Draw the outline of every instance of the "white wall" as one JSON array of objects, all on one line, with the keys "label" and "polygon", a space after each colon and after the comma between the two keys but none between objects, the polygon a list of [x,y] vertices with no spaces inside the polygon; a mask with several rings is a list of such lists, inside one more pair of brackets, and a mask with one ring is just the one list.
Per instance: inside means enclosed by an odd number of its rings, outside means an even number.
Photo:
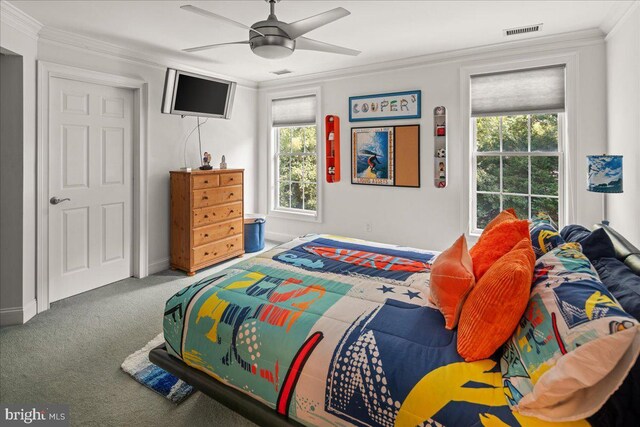
[{"label": "white wall", "polygon": [[[182,119],[178,116],[164,115],[160,113],[165,67],[142,60],[132,60],[63,43],[51,41],[38,36],[41,25],[2,0],[2,21],[0,36],[0,47],[23,57],[23,117],[22,164],[18,169],[22,174],[22,203],[18,208],[23,212],[21,265],[22,280],[2,281],[2,304],[0,308],[0,325],[23,323],[36,314],[36,104],[36,78],[37,60],[45,61],[141,79],[148,83],[149,97],[148,144],[148,223],[149,235],[148,256],[150,273],[167,268],[169,259],[169,171],[184,166],[184,138],[197,122],[193,117]],[[245,168],[245,208],[247,212],[254,211],[256,206],[257,158],[257,88],[239,84],[231,120],[211,119],[202,127],[202,149],[213,154],[213,164],[217,166],[223,153],[230,168]],[[193,167],[200,166],[196,132],[188,141],[187,164]]]},{"label": "white wall", "polygon": [[635,245],[640,247],[640,173],[640,5],[636,2],[635,4],[606,38],[606,53],[607,63],[608,153],[623,155],[624,193],[608,195],[608,216],[612,227],[619,231]]},{"label": "white wall", "polygon": [[[169,171],[178,169],[184,165],[184,139],[196,124],[196,118],[162,114],[160,112],[165,72],[165,67],[148,65],[40,39],[38,46],[38,59],[46,61],[141,79],[149,84],[148,158],[149,242],[148,256],[151,273],[168,268],[169,252]],[[248,213],[255,209],[257,171],[256,144],[257,126],[256,121],[257,89],[238,85],[231,120],[210,119],[201,127],[203,151],[208,151],[213,155],[212,165],[218,167],[222,154],[226,155],[228,168],[245,168],[245,208]],[[199,166],[197,130],[188,140],[187,163],[190,168]]]},{"label": "white wall", "polygon": [[[576,170],[570,171],[570,178],[576,191],[575,221],[589,226],[601,219],[601,199],[584,190],[585,173],[582,159],[588,154],[605,150],[606,132],[605,52],[603,40],[599,39],[570,48],[546,47],[527,50],[505,50],[501,53],[477,54],[472,57],[444,60],[410,68],[333,78],[323,81],[311,81],[306,84],[322,87],[322,115],[335,114],[341,117],[341,166],[342,182],[327,185],[322,177],[323,204],[322,208],[323,222],[319,224],[271,217],[267,221],[267,237],[282,239],[311,232],[333,233],[392,243],[439,250],[446,248],[461,234],[467,230],[466,210],[468,201],[463,197],[467,185],[463,168],[469,168],[464,156],[463,145],[469,142],[462,134],[462,124],[466,117],[462,117],[460,73],[461,67],[511,60],[520,61],[555,54],[577,54],[578,77],[576,83],[577,109]],[[390,188],[355,185],[350,184],[350,127],[418,123],[421,127],[421,189]],[[414,89],[422,89],[422,120],[353,123],[348,123],[348,96],[370,94]],[[448,108],[449,140],[449,181],[446,189],[436,189],[433,185],[433,125],[432,110],[440,104]],[[261,89],[259,116],[260,120],[259,140],[261,193],[259,197],[259,205],[262,212],[267,212],[266,190],[268,134],[266,92],[287,89],[282,86]],[[365,232],[366,222],[372,223],[372,232]]]},{"label": "white wall", "polygon": [[12,311],[16,321],[21,322],[21,316],[16,309],[22,307],[22,291],[21,286],[15,286],[22,283],[22,246],[23,220],[22,199],[23,191],[22,174],[23,152],[23,110],[22,57],[4,50],[0,57],[0,210],[0,241],[12,243],[0,245],[0,309],[3,313],[1,321],[9,323],[8,312]]},{"label": "white wall", "polygon": [[2,24],[0,28],[0,46],[23,57],[23,65],[22,116],[24,117],[22,133],[22,163],[21,167],[23,194],[20,208],[23,213],[22,228],[22,250],[19,257],[22,263],[22,282],[2,282],[3,290],[17,296],[14,300],[22,302],[19,306],[7,307],[3,304],[0,309],[0,324],[23,323],[35,315],[36,309],[36,259],[35,255],[36,227],[36,175],[35,171],[36,159],[36,87],[35,89],[37,44],[35,35],[29,26],[19,21],[8,20],[3,14]]}]

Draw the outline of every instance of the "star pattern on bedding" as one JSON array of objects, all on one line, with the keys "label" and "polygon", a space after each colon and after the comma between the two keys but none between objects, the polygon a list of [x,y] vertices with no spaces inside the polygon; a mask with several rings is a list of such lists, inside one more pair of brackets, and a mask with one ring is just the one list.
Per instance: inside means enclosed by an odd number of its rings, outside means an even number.
[{"label": "star pattern on bedding", "polygon": [[408,290],[403,294],[407,296],[408,296],[411,301],[415,296],[415,298],[422,299],[422,298],[419,294],[419,292],[415,292]]},{"label": "star pattern on bedding", "polygon": [[395,293],[394,288],[390,286],[381,285],[383,286],[380,288],[376,288],[379,290],[384,294],[388,292]]}]

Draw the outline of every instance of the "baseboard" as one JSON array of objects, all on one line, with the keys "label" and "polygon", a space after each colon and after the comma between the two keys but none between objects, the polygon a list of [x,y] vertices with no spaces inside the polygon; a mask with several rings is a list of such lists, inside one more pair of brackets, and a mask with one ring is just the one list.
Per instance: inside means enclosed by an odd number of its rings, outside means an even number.
[{"label": "baseboard", "polygon": [[25,304],[23,308],[23,323],[26,323],[37,314],[37,301],[38,300],[34,299]]},{"label": "baseboard", "polygon": [[170,265],[169,260],[169,258],[166,258],[159,260],[149,263],[148,268],[148,274],[150,275],[169,269]]},{"label": "baseboard", "polygon": [[11,308],[6,308],[0,309],[0,326],[19,325],[23,323],[23,311],[22,307],[15,307]]},{"label": "baseboard", "polygon": [[24,307],[13,307],[0,309],[0,326],[20,325],[25,323],[35,316],[37,313],[37,304],[36,299],[34,299],[26,303]]},{"label": "baseboard", "polygon": [[279,243],[284,243],[292,240],[299,236],[297,236],[284,233],[270,232],[265,232],[265,239]]}]

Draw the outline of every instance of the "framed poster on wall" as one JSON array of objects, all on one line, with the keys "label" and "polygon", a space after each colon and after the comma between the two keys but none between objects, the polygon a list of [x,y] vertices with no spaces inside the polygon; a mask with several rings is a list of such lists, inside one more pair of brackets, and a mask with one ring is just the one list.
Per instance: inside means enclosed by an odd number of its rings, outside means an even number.
[{"label": "framed poster on wall", "polygon": [[394,127],[380,127],[378,128],[352,128],[352,183],[357,184],[361,184],[394,186]]},{"label": "framed poster on wall", "polygon": [[420,125],[405,125],[401,126],[352,128],[351,143],[351,184],[405,187],[420,187]]},{"label": "framed poster on wall", "polygon": [[414,90],[412,91],[398,92],[359,96],[354,96],[349,98],[349,122],[409,119],[421,118],[421,90]]}]

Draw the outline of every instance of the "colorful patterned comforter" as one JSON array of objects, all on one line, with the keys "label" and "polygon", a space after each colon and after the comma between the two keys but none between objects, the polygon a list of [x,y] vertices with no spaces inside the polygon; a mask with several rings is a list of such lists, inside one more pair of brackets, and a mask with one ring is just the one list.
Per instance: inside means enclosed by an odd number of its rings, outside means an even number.
[{"label": "colorful patterned comforter", "polygon": [[[167,301],[164,319],[164,334],[169,352],[191,366],[230,386],[237,388],[281,413],[306,425],[413,426],[441,425],[452,426],[535,426],[558,425],[522,416],[509,410],[502,388],[498,359],[466,363],[456,353],[456,332],[445,330],[443,316],[428,302],[430,265],[438,253],[326,235],[313,235],[297,239],[186,287]],[[585,421],[565,424],[588,425]]]}]

